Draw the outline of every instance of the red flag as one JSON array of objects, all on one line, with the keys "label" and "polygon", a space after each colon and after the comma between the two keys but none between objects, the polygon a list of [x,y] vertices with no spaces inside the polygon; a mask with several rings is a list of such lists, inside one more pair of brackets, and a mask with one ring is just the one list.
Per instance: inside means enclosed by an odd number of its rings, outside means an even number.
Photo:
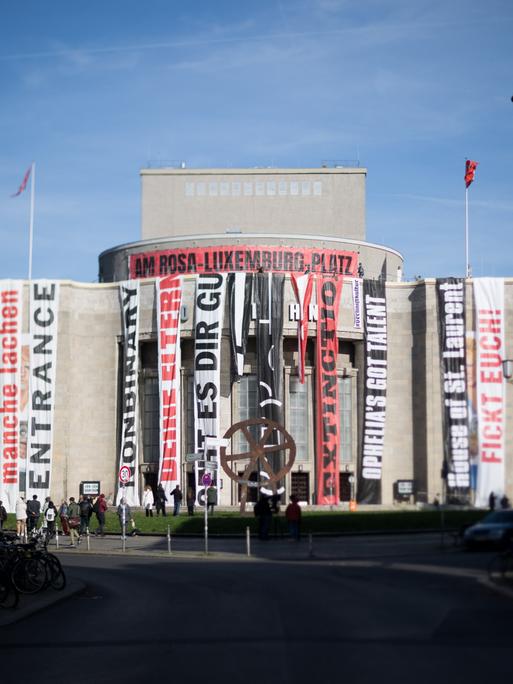
[{"label": "red flag", "polygon": [[466,187],[467,189],[474,180],[474,177],[478,162],[470,160],[466,160],[465,171],[465,181]]},{"label": "red flag", "polygon": [[30,174],[32,169],[32,165],[31,165],[25,174],[21,184],[18,190],[15,194],[11,195],[11,197],[15,197],[21,194],[25,189],[27,185]]}]

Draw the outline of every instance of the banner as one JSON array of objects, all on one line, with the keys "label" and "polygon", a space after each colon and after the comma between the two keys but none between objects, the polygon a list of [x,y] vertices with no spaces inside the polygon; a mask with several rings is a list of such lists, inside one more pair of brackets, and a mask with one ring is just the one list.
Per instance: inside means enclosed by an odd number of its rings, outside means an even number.
[{"label": "banner", "polygon": [[358,267],[358,254],[353,252],[329,249],[303,248],[294,248],[279,246],[229,246],[181,248],[147,252],[129,255],[129,277],[133,279],[162,276],[176,274],[230,272],[240,271],[257,272],[261,269],[266,271],[303,274],[307,269],[313,273],[329,273],[348,276],[356,276]]},{"label": "banner", "polygon": [[299,378],[300,383],[304,385],[305,373],[305,362],[308,333],[308,315],[314,279],[313,275],[309,273],[298,277],[291,275],[292,284],[299,307],[298,332],[298,356]]},{"label": "banner", "polygon": [[[257,386],[258,390],[258,399],[261,418],[269,419],[283,425],[282,368],[283,301],[284,276],[279,274],[263,273],[256,273],[255,278],[255,288],[254,299],[256,307]],[[282,466],[282,458],[279,451],[267,458],[275,472]],[[266,444],[279,444],[279,435],[271,434]],[[263,488],[262,492],[270,495],[272,490]]]},{"label": "banner", "polygon": [[444,450],[443,472],[446,476],[447,493],[449,497],[456,497],[462,501],[468,501],[470,494],[470,471],[468,406],[466,360],[465,280],[461,278],[445,278],[436,280],[439,322],[439,336],[442,382]]},{"label": "banner", "polygon": [[130,506],[140,506],[138,479],[139,471],[138,446],[138,411],[139,325],[140,289],[138,281],[126,281],[119,284],[119,291],[122,319],[123,344],[122,379],[123,385],[121,411],[121,441],[119,459],[119,467],[128,466],[131,472],[130,479],[118,488],[116,502],[118,506],[123,496]]},{"label": "banner", "polygon": [[253,275],[244,273],[230,273],[227,277],[227,282],[230,324],[232,381],[238,381],[243,376],[244,368],[244,362],[248,337],[251,314],[252,291],[253,285]]},{"label": "banner", "polygon": [[489,496],[492,491],[499,500],[505,493],[505,446],[506,406],[505,401],[502,362],[506,355],[505,342],[504,280],[500,278],[477,278],[473,280],[474,290],[476,331],[477,335],[477,380],[479,448],[476,505],[481,506],[487,505]]},{"label": "banner", "polygon": [[28,451],[26,493],[27,501],[35,494],[42,503],[46,497],[50,496],[53,452],[53,424],[55,393],[58,317],[60,287],[58,282],[45,280],[30,282],[30,316],[29,323],[30,345],[30,387]]},{"label": "banner", "polygon": [[365,504],[381,504],[382,461],[383,459],[386,413],[387,367],[387,318],[385,282],[380,280],[367,280],[363,282],[365,331],[364,344],[365,356],[364,385],[364,411],[362,441],[358,487],[358,502]]},{"label": "banner", "polygon": [[181,359],[180,336],[180,317],[182,286],[181,277],[167,277],[156,281],[159,380],[160,418],[160,446],[159,479],[168,500],[174,487],[181,484],[180,471],[181,417]]},{"label": "banner", "polygon": [[20,459],[21,382],[22,370],[22,329],[23,287],[22,281],[0,280],[0,347],[1,351],[0,364],[0,467],[1,471],[0,486],[0,498],[8,513],[15,512],[15,503],[20,491]]},{"label": "banner", "polygon": [[[221,350],[226,278],[225,274],[199,274],[196,283],[195,316],[194,392],[194,429],[195,451],[200,452],[205,449],[205,437],[219,438],[220,426],[220,380]],[[197,505],[204,505],[205,488],[202,484],[202,477],[205,471],[196,460],[195,467]],[[218,449],[216,450],[215,459],[219,473]],[[205,457],[211,457],[204,451]]]},{"label": "banner", "polygon": [[353,278],[352,281],[353,318],[353,327],[357,330],[361,330],[363,326],[362,307],[362,288],[363,282],[361,278]]},{"label": "banner", "polygon": [[337,330],[340,300],[343,282],[342,278],[326,277],[317,277],[317,304],[318,310],[316,378],[317,396],[317,504],[322,505],[338,504],[340,498],[339,477],[340,430],[337,364],[338,348]]}]

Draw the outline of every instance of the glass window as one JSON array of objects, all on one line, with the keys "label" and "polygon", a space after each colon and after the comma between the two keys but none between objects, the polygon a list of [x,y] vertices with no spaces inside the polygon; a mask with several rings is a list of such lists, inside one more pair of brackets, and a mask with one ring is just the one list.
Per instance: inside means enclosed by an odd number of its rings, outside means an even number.
[{"label": "glass window", "polygon": [[301,461],[308,461],[309,428],[308,405],[308,395],[307,380],[304,384],[300,384],[298,376],[290,376],[289,391],[289,427],[288,431],[293,438],[296,444],[296,460]]},{"label": "glass window", "polygon": [[146,376],[143,380],[143,454],[142,461],[145,463],[159,463],[159,386],[158,377],[154,376]]},{"label": "glass window", "polygon": [[338,381],[339,401],[340,437],[340,459],[341,463],[352,463],[352,397],[351,395],[352,381],[351,377],[339,377]]},{"label": "glass window", "polygon": [[[256,375],[244,375],[241,379],[238,385],[239,391],[239,413],[238,422],[252,418],[259,418],[259,413]],[[247,441],[243,434],[239,431],[238,436],[238,443],[236,447],[238,453],[243,453],[248,451],[249,446]],[[256,427],[251,431],[255,438],[259,438]]]}]

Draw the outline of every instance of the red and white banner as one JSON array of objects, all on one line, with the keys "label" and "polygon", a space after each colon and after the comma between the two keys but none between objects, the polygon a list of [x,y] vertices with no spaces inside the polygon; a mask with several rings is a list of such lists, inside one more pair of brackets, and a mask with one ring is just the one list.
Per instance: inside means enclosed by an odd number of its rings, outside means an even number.
[{"label": "red and white banner", "polygon": [[139,281],[125,281],[119,283],[119,293],[122,317],[123,343],[122,382],[123,386],[122,397],[121,443],[119,457],[119,469],[126,465],[130,470],[130,476],[123,486],[118,488],[116,501],[118,505],[123,497],[129,506],[140,506],[138,479],[139,464],[138,459],[138,409],[139,327],[140,285]]},{"label": "red and white banner", "polygon": [[505,356],[505,341],[504,280],[500,278],[475,278],[474,282],[475,315],[477,338],[477,380],[479,448],[476,505],[481,506],[487,505],[491,491],[499,498],[503,496],[505,488],[505,448],[506,408],[502,365],[502,361]]},{"label": "red and white banner", "polygon": [[23,287],[21,281],[1,280],[0,285],[0,437],[0,468],[1,472],[0,485],[0,499],[8,512],[14,512],[16,500],[20,489],[19,465],[20,455],[20,433],[19,429],[21,406],[22,322]]},{"label": "red and white banner", "polygon": [[182,278],[172,276],[156,280],[157,317],[159,364],[160,426],[160,446],[159,481],[162,485],[168,500],[174,487],[181,484],[180,467],[181,422],[180,418],[181,396],[181,360],[180,337],[180,315],[182,288]]},{"label": "red and white banner", "polygon": [[339,405],[337,363],[338,347],[337,329],[340,300],[343,282],[342,278],[330,277],[318,277],[317,282],[318,327],[317,338],[317,445],[317,505],[339,504],[339,469],[340,437]]},{"label": "red and white banner", "polygon": [[[207,452],[205,441],[207,437],[219,438],[220,425],[220,405],[221,393],[220,382],[221,348],[226,282],[226,274],[201,275],[197,276],[195,306],[195,345],[194,368],[194,430],[195,452],[203,451],[206,459],[214,461],[219,467],[218,450],[212,456]],[[204,505],[205,488],[201,483],[205,469],[196,462],[195,472],[196,478],[196,493],[198,505]],[[213,480],[217,479],[215,472]]]},{"label": "red and white banner", "polygon": [[292,274],[291,278],[294,291],[299,305],[298,336],[298,352],[299,380],[301,384],[304,384],[305,374],[305,362],[308,333],[308,314],[313,286],[314,278],[312,274],[308,273],[298,277]]},{"label": "red and white banner", "polygon": [[53,421],[55,401],[58,319],[60,284],[54,281],[40,280],[30,282],[30,318],[29,322],[30,344],[30,392],[26,495],[28,501],[35,493],[41,502],[50,495],[53,453]]},{"label": "red and white banner", "polygon": [[160,277],[174,274],[197,273],[234,272],[238,271],[257,272],[261,269],[267,272],[297,273],[302,274],[308,269],[311,273],[327,273],[335,275],[356,276],[358,266],[358,255],[354,252],[327,249],[305,248],[295,248],[279,246],[259,246],[230,245],[226,246],[181,248],[133,254],[129,256],[129,278],[134,279],[150,277]]}]

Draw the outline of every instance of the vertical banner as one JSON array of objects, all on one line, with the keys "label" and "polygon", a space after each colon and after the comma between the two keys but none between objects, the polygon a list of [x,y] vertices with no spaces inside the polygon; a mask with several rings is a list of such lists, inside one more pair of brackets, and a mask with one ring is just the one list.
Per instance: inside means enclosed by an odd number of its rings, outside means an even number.
[{"label": "vertical banner", "polygon": [[365,333],[364,342],[365,359],[363,424],[362,441],[358,487],[358,502],[365,504],[381,504],[382,461],[383,459],[386,413],[387,373],[387,315],[385,282],[381,280],[365,280],[363,284]]},{"label": "vertical banner", "polygon": [[139,281],[125,281],[119,283],[119,292],[122,320],[123,341],[121,419],[121,439],[119,459],[119,468],[126,466],[130,467],[131,475],[129,481],[125,482],[123,487],[118,487],[116,503],[119,504],[122,496],[130,506],[140,506],[138,479],[139,464],[138,459],[138,381],[139,359],[139,326],[140,286]]},{"label": "vertical banner", "polygon": [[21,281],[0,280],[0,440],[1,444],[0,461],[1,476],[0,481],[0,499],[8,512],[14,512],[16,500],[20,490],[20,427],[21,405],[22,335],[23,286]]},{"label": "vertical banner", "polygon": [[305,375],[305,362],[308,333],[308,313],[310,304],[314,278],[311,272],[300,276],[291,275],[292,284],[299,306],[298,338],[299,382],[304,385]]},{"label": "vertical banner", "polygon": [[59,283],[54,281],[40,280],[30,282],[30,316],[29,323],[30,345],[30,389],[26,495],[29,500],[35,493],[41,502],[50,495],[53,451],[53,422],[55,398],[56,365],[59,299],[60,289]]},{"label": "vertical banner", "polygon": [[180,315],[182,288],[182,280],[180,276],[170,276],[156,280],[157,318],[159,365],[160,432],[159,481],[163,486],[167,499],[176,485],[181,483],[180,478],[181,410],[181,360],[180,337]]},{"label": "vertical banner", "polygon": [[[205,437],[219,438],[220,425],[220,381],[221,345],[224,311],[226,274],[201,274],[197,276],[196,285],[195,312],[194,392],[194,429],[195,451],[200,452],[205,449]],[[201,483],[204,469],[196,460],[195,466],[197,505],[204,505],[205,490]],[[218,451],[216,450],[217,473],[219,472]],[[208,456],[205,450],[204,457]]]},{"label": "vertical banner", "polygon": [[474,495],[477,488],[477,476],[479,456],[478,415],[477,380],[476,357],[476,332],[466,330],[466,360],[467,382],[467,395],[469,443],[470,481],[471,485],[471,489]]},{"label": "vertical banner", "polygon": [[317,276],[317,304],[318,310],[316,375],[317,393],[317,450],[317,505],[337,505],[340,497],[339,487],[340,433],[337,359],[338,353],[338,340],[337,333],[339,309],[343,282],[342,278]]},{"label": "vertical banner", "polygon": [[439,337],[442,380],[444,460],[443,471],[446,475],[447,495],[462,501],[468,501],[470,494],[470,471],[468,406],[466,360],[465,280],[461,278],[444,278],[436,280],[439,322]]},{"label": "vertical banner", "polygon": [[[255,278],[256,332],[257,360],[257,382],[260,417],[272,420],[283,424],[282,369],[283,300],[284,277],[282,274],[256,273]],[[281,456],[278,452],[268,459],[276,472],[281,466]],[[268,444],[278,444],[279,435],[274,434],[267,440]]]},{"label": "vertical banner", "polygon": [[357,330],[361,330],[363,326],[362,307],[362,290],[363,282],[361,278],[353,278],[352,282],[353,320],[353,327]]},{"label": "vertical banner", "polygon": [[253,275],[249,273],[241,273],[237,272],[228,274],[227,285],[228,293],[232,358],[232,381],[238,381],[243,376],[244,362],[249,331],[251,312],[252,291],[253,283]]},{"label": "vertical banner", "polygon": [[493,492],[499,499],[505,492],[505,438],[506,412],[502,363],[505,353],[504,279],[500,278],[477,278],[473,280],[474,290],[476,331],[477,335],[477,380],[479,448],[476,505],[483,506],[488,504],[488,496]]}]

